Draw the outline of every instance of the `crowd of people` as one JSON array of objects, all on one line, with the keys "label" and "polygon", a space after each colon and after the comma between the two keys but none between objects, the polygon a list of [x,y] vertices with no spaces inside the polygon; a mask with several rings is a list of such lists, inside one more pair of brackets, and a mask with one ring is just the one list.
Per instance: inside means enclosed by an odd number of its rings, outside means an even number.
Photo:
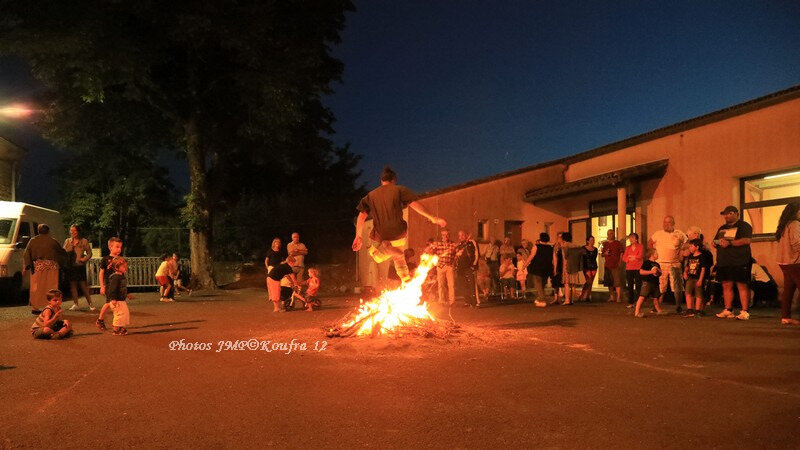
[{"label": "crowd of people", "polygon": [[[360,201],[353,250],[358,251],[362,245],[361,235],[367,216],[374,218],[369,253],[377,263],[392,258],[394,271],[404,281],[410,278],[408,253],[402,250],[407,238],[407,224],[403,218],[403,208],[407,206],[442,228],[439,241],[430,238],[424,251],[438,256],[435,274],[431,271],[423,287],[423,300],[431,300],[453,305],[458,295],[467,307],[480,307],[482,290],[485,298],[497,293],[503,300],[525,298],[528,287],[532,285],[536,294],[534,303],[536,307],[590,301],[595,278],[598,272],[598,254],[603,256],[603,284],[608,290],[608,302],[623,302],[625,296],[636,317],[646,317],[641,308],[645,300],[653,299],[652,313],[661,314],[665,295],[670,291],[675,300],[676,312],[686,317],[704,316],[706,306],[721,296],[725,307],[716,317],[749,320],[753,288],[758,292],[774,281],[753,258],[751,250],[752,226],[741,218],[738,208],[729,204],[720,213],[724,222],[718,229],[711,244],[706,243],[701,228],[690,226],[686,233],[676,228],[674,216],[665,216],[660,230],[653,233],[644,247],[635,231],[619,241],[612,228],[597,249],[594,235],[583,242],[574,242],[571,232],[558,232],[554,243],[548,233],[541,233],[535,243],[525,240],[516,248],[509,237],[490,243],[481,258],[479,247],[466,231],[458,231],[458,242],[452,241],[444,219],[431,214],[418,202],[415,194],[406,187],[398,185],[396,173],[387,165],[381,174],[381,186],[370,192]],[[784,275],[784,288],[782,296],[782,324],[797,325],[800,321],[790,317],[792,301],[800,283],[800,202],[793,202],[786,206],[779,220],[775,236],[779,243],[778,264]],[[483,260],[488,274],[481,278],[479,269]],[[548,280],[552,290],[552,297],[546,298],[545,290]],[[734,301],[738,294],[740,306],[738,313],[734,313]],[[710,248],[716,248],[716,262]]]},{"label": "crowd of people", "polygon": [[[439,240],[430,239],[423,252],[439,256],[435,271],[430,271],[423,287],[423,301],[436,301],[453,306],[458,296],[467,307],[478,307],[494,293],[502,299],[525,299],[528,286],[534,286],[536,308],[592,301],[592,286],[599,270],[598,255],[603,255],[603,282],[610,302],[623,302],[625,296],[635,318],[645,317],[643,302],[653,300],[651,313],[664,314],[664,295],[672,291],[678,313],[686,317],[703,317],[706,306],[721,295],[725,308],[715,317],[748,321],[753,288],[772,280],[754,260],[751,251],[752,226],[740,218],[738,208],[729,205],[720,212],[724,219],[709,245],[699,227],[689,227],[685,233],[676,228],[674,216],[665,216],[661,228],[651,235],[645,248],[636,232],[628,234],[624,243],[610,229],[598,249],[593,235],[578,243],[569,232],[558,232],[553,243],[548,233],[541,233],[534,242],[525,240],[516,248],[509,237],[490,243],[482,256],[477,242],[464,230],[457,231],[458,242],[452,240],[445,220],[429,213],[410,190],[397,184],[397,175],[387,166],[381,174],[381,186],[367,194],[360,202],[352,250],[359,251],[363,244],[361,235],[368,215],[373,218],[369,254],[377,263],[392,259],[391,273],[397,284],[411,280],[415,268],[414,249],[403,249],[407,244],[407,224],[403,218],[403,208],[410,207],[441,228]],[[77,225],[70,226],[70,236],[62,246],[50,236],[48,226],[40,223],[37,236],[30,240],[24,254],[24,266],[31,274],[30,303],[37,318],[30,331],[36,339],[60,339],[72,334],[72,324],[62,318],[63,293],[57,289],[62,267],[74,303],[70,310],[77,309],[79,289],[92,312],[96,312],[87,283],[86,264],[93,252]],[[281,239],[275,237],[265,258],[267,291],[275,312],[292,310],[298,299],[309,312],[319,307],[320,270],[311,267],[306,275],[305,258],[309,251],[295,232],[284,249]],[[785,206],[774,235],[778,243],[778,264],[785,278],[781,300],[781,325],[800,325],[800,321],[791,317],[792,302],[800,286],[800,201]],[[108,240],[109,255],[102,259],[99,272],[100,292],[106,299],[95,325],[105,331],[104,315],[113,312],[113,335],[126,335],[130,319],[127,284],[127,261],[122,256],[122,241],[114,236]],[[171,302],[181,286],[177,254],[165,255],[156,275],[163,302]],[[737,294],[741,308],[735,314],[734,303]],[[549,282],[553,294],[547,297],[545,289]],[[485,266],[487,274],[482,278],[480,268]],[[710,249],[716,248],[716,262]]]},{"label": "crowd of people", "polygon": [[[686,317],[704,316],[706,307],[721,297],[725,308],[715,317],[748,320],[755,294],[773,292],[777,297],[777,286],[771,276],[753,258],[751,251],[752,227],[740,217],[737,207],[727,206],[720,212],[724,222],[715,233],[712,243],[707,243],[700,227],[690,226],[685,233],[676,228],[674,216],[665,216],[662,225],[643,245],[637,233],[630,233],[625,242],[617,239],[612,229],[597,248],[594,235],[581,242],[575,242],[570,232],[558,232],[553,243],[548,233],[541,233],[534,243],[524,240],[515,248],[508,237],[488,244],[481,259],[476,244],[465,231],[458,231],[459,242],[451,242],[449,230],[442,230],[440,241],[430,240],[425,251],[439,256],[435,277],[430,277],[429,284],[439,284],[437,289],[429,288],[425,291],[427,300],[453,304],[457,296],[462,296],[465,306],[479,306],[481,299],[470,286],[476,286],[486,299],[496,294],[501,299],[524,299],[529,286],[533,288],[536,307],[591,301],[592,289],[598,270],[598,254],[603,257],[603,285],[608,288],[608,302],[623,302],[625,297],[636,318],[647,317],[642,308],[644,301],[653,300],[652,314],[667,314],[663,307],[665,295],[671,293],[675,301],[676,313]],[[800,284],[800,203],[786,205],[775,234],[779,244],[778,264],[784,275],[781,324],[798,325],[800,321],[791,318],[792,299]],[[485,287],[481,290],[480,261],[485,263]],[[553,293],[548,297],[545,292],[548,281]],[[733,312],[736,297],[740,305],[738,312]],[[711,248],[716,249],[716,261],[712,253]]]}]

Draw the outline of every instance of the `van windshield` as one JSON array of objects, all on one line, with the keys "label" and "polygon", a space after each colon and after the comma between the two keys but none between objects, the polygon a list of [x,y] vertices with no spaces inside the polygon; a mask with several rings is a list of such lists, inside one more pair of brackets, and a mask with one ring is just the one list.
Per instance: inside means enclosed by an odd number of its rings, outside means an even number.
[{"label": "van windshield", "polygon": [[0,244],[8,244],[12,243],[13,236],[16,228],[17,219],[5,218],[0,218]]}]

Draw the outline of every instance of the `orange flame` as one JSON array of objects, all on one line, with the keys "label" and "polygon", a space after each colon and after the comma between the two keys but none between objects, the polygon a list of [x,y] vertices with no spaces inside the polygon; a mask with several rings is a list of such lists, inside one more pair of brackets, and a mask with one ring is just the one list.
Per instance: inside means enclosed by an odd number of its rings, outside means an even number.
[{"label": "orange flame", "polygon": [[439,257],[435,255],[423,254],[420,263],[412,279],[395,290],[383,291],[379,297],[366,302],[362,299],[359,307],[354,316],[341,325],[342,329],[359,326],[355,334],[360,336],[369,335],[381,335],[392,331],[401,326],[422,325],[427,322],[435,322],[435,318],[430,314],[426,303],[421,303],[422,286],[429,272],[436,264]]}]

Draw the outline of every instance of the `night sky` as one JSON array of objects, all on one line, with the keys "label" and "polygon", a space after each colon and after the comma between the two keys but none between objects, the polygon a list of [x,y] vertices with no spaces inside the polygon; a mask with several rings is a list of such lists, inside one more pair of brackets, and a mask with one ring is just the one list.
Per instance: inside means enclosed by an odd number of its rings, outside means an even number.
[{"label": "night sky", "polygon": [[[391,164],[399,174],[401,183],[421,192],[577,153],[800,84],[800,1],[645,2],[439,1],[356,1],[357,11],[349,15],[342,43],[334,52],[345,64],[344,81],[326,102],[337,117],[335,141],[340,144],[351,142],[353,151],[362,155],[363,181],[374,187],[382,165]],[[24,126],[0,120],[0,134],[28,148],[19,199],[52,206],[55,192],[46,175],[65,154],[56,152]],[[14,61],[0,60],[0,105],[7,99],[23,99],[34,88],[23,67]],[[171,162],[177,186],[185,186],[186,171]]]}]

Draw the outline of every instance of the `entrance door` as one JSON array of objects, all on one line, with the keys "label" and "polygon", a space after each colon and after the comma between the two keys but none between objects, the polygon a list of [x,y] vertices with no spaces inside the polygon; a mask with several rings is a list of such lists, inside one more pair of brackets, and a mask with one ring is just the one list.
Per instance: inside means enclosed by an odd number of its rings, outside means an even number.
[{"label": "entrance door", "polygon": [[[595,244],[599,249],[602,242],[606,240],[608,230],[614,230],[617,240],[624,242],[625,237],[618,236],[617,223],[617,218],[616,214],[610,214],[606,215],[599,215],[591,218],[591,235],[595,237]],[[600,286],[604,276],[604,259],[602,255],[598,255],[598,271],[594,281],[594,287]],[[626,214],[626,228],[628,234],[635,229],[635,217],[633,212]]]},{"label": "entrance door", "polygon": [[522,236],[522,221],[505,221],[504,228],[504,237],[510,237],[512,245],[517,246],[521,244]]}]

